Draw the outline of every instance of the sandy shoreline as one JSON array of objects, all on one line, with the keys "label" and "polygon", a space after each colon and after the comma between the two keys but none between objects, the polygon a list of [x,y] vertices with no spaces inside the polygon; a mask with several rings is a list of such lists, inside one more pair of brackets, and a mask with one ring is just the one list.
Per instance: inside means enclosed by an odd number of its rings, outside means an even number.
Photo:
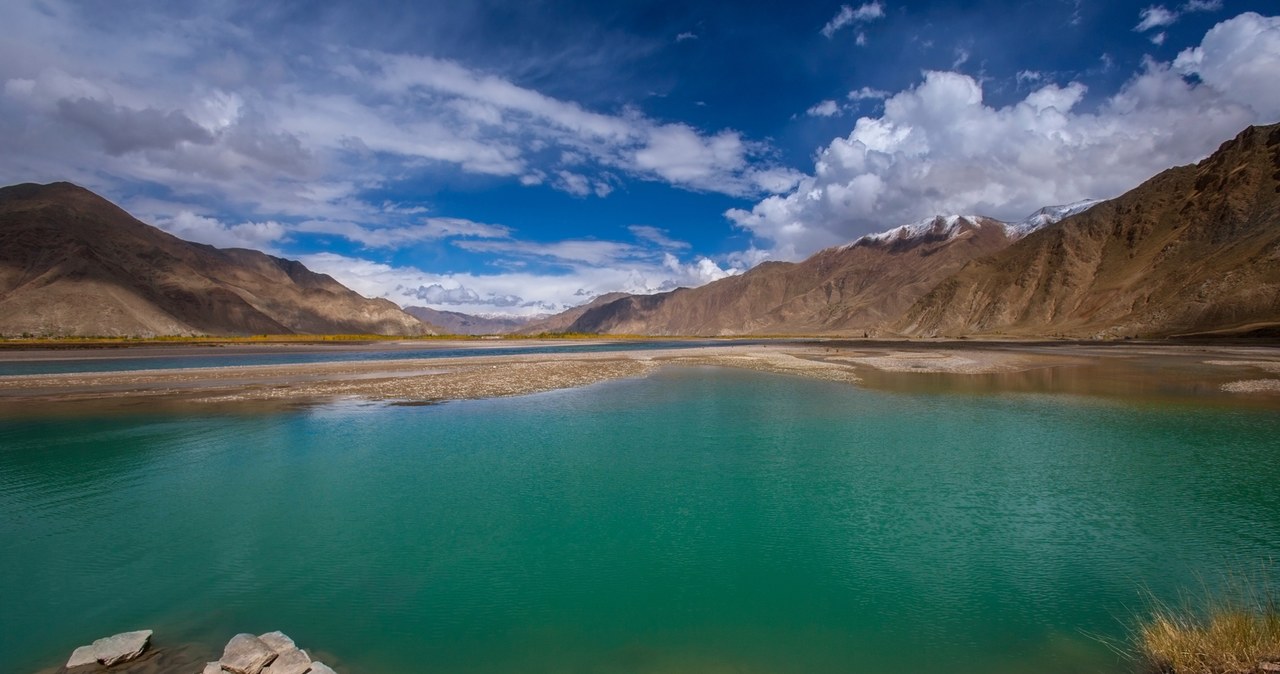
[{"label": "sandy shoreline", "polygon": [[[78,402],[133,407],[150,403],[192,405],[273,401],[302,404],[345,398],[418,403],[510,396],[581,386],[607,380],[644,376],[663,366],[709,366],[738,368],[858,384],[890,387],[922,381],[920,375],[999,387],[1024,388],[1016,382],[1036,380],[1072,382],[1071,373],[1091,372],[1105,380],[1129,371],[1198,382],[1194,389],[1246,397],[1275,399],[1278,388],[1272,383],[1245,385],[1241,382],[1273,381],[1280,368],[1280,348],[1267,346],[968,344],[866,344],[833,341],[732,344],[688,348],[474,356],[88,373],[0,376],[0,411],[23,413],[39,408],[72,408]],[[395,351],[406,346],[397,344],[343,345],[340,349]],[[168,355],[203,355],[207,347],[163,347]],[[254,352],[305,349],[309,347],[253,346]],[[60,357],[100,357],[95,354],[70,354],[62,350]],[[507,345],[467,344],[479,350]],[[22,352],[18,360],[36,359],[33,352]],[[457,343],[444,342],[439,348],[459,348]],[[547,346],[548,342],[533,342],[527,346]],[[150,348],[142,355],[158,355]]]}]

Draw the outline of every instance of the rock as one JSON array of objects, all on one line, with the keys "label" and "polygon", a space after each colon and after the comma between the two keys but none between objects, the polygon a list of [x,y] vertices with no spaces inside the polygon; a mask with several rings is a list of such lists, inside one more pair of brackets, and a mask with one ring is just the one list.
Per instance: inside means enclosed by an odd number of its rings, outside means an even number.
[{"label": "rock", "polygon": [[282,655],[286,652],[297,649],[295,642],[281,631],[275,631],[259,635],[259,639],[278,654]]},{"label": "rock", "polygon": [[108,667],[137,658],[147,647],[153,632],[149,629],[118,634],[96,640],[90,645],[76,648],[67,664],[68,669],[95,663],[99,663]]},{"label": "rock", "polygon": [[89,665],[98,664],[97,657],[93,645],[87,645],[76,648],[72,654],[66,665],[67,669]]},{"label": "rock", "polygon": [[219,661],[222,669],[237,674],[259,674],[263,669],[278,657],[276,652],[259,638],[251,634],[243,633],[234,636],[227,644]]},{"label": "rock", "polygon": [[262,670],[262,674],[306,674],[311,668],[311,658],[302,650],[295,648],[280,654],[270,666]]},{"label": "rock", "polygon": [[336,672],[323,663],[317,661],[311,663],[310,674],[336,674]]},{"label": "rock", "polygon": [[1259,670],[1265,672],[1280,672],[1280,662],[1261,662],[1257,665]]},{"label": "rock", "polygon": [[216,662],[207,662],[201,674],[222,674],[224,670],[222,668],[220,662],[214,661]]},{"label": "rock", "polygon": [[94,642],[94,646],[100,663],[108,667],[137,658],[147,647],[153,632],[149,630],[142,630],[114,635]]}]

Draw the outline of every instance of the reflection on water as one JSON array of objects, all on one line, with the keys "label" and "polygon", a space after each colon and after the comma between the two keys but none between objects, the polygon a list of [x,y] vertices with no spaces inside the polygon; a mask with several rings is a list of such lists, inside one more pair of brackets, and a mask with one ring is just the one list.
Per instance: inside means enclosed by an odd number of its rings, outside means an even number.
[{"label": "reflection on water", "polygon": [[857,373],[866,387],[878,390],[919,394],[993,395],[1014,393],[1079,395],[1121,399],[1131,403],[1171,403],[1269,407],[1280,407],[1280,395],[1245,395],[1223,392],[1222,385],[1243,379],[1275,377],[1265,372],[1211,365],[1196,355],[1156,355],[1109,355],[1078,358],[1076,363],[1037,366],[1021,371],[974,374],[959,374],[928,372],[888,372],[870,367],[860,367]]}]

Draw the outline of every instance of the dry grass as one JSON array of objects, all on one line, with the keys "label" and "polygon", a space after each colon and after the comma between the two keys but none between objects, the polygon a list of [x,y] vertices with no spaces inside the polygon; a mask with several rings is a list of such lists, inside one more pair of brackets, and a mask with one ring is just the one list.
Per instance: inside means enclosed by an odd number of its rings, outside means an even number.
[{"label": "dry grass", "polygon": [[[1280,607],[1277,603],[1277,595],[1265,584],[1244,583],[1244,590],[1233,592],[1231,598],[1194,602],[1188,601],[1179,606],[1155,602],[1150,615],[1140,626],[1136,635],[1138,650],[1152,671],[1170,674],[1246,674],[1280,671]],[[1275,663],[1276,669],[1266,666]]]}]

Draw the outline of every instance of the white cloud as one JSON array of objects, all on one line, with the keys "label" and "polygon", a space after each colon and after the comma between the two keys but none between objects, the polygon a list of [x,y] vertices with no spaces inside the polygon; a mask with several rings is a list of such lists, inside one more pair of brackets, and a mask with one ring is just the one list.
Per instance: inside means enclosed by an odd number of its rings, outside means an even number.
[{"label": "white cloud", "polygon": [[1280,20],[1247,13],[1214,26],[1197,48],[1184,51],[1173,64],[1150,61],[1116,93],[1091,110],[1079,110],[1086,90],[1082,84],[1046,85],[1004,108],[986,104],[979,81],[957,72],[928,72],[922,82],[885,100],[883,114],[859,118],[848,136],[835,139],[816,157],[814,169],[793,191],[764,199],[749,210],[732,208],[725,215],[769,245],[770,255],[783,258],[802,256],[815,250],[938,213],[979,213],[1006,219],[1017,219],[1044,205],[1116,196],[1165,168],[1198,160],[1250,123],[1269,123],[1280,119],[1280,87],[1274,87],[1275,72],[1280,72]]},{"label": "white cloud", "polygon": [[1135,26],[1134,30],[1138,32],[1144,32],[1151,29],[1171,25],[1177,21],[1179,15],[1176,11],[1172,11],[1162,6],[1150,6],[1140,11],[1140,22]]},{"label": "white cloud", "polygon": [[1277,75],[1280,71],[1280,17],[1264,17],[1254,13],[1246,13],[1218,24],[1208,31],[1200,46],[1183,51],[1174,62],[1174,68],[1181,72],[1198,76],[1203,83],[1224,98],[1237,104],[1247,106],[1254,111],[1254,119],[1265,124],[1280,120],[1280,87],[1276,86]]},{"label": "white cloud", "polygon": [[664,249],[687,249],[691,247],[689,243],[670,238],[668,230],[646,225],[631,225],[628,228],[631,233],[639,239],[650,242]]},{"label": "white cloud", "polygon": [[1016,79],[1019,84],[1032,83],[1041,81],[1044,78],[1041,72],[1029,70],[1022,70],[1016,73]]},{"label": "white cloud", "polygon": [[829,117],[837,115],[841,112],[840,106],[833,100],[825,100],[809,108],[806,112],[809,116],[816,116]]},{"label": "white cloud", "polygon": [[152,224],[180,238],[221,248],[247,248],[271,252],[275,250],[275,244],[285,238],[288,232],[285,226],[275,221],[259,222],[245,222],[237,224],[227,224],[215,218],[200,215],[184,210],[169,218],[154,219]]},{"label": "white cloud", "polygon": [[1150,37],[1150,42],[1158,46],[1163,45],[1166,39],[1167,35],[1164,31],[1159,33],[1155,34]]},{"label": "white cloud", "polygon": [[348,221],[318,220],[306,220],[292,227],[295,231],[316,234],[332,234],[360,244],[368,248],[398,248],[412,243],[452,238],[481,238],[485,239],[506,238],[512,234],[509,227],[482,223],[460,218],[437,217],[424,219],[420,224],[403,226],[370,226]]},{"label": "white cloud", "polygon": [[[654,119],[623,103],[619,110],[597,110],[523,86],[512,78],[447,59],[360,49],[317,41],[283,49],[220,5],[207,6],[189,23],[155,20],[152,12],[134,10],[139,20],[96,21],[89,6],[51,0],[15,0],[2,5],[0,20],[9,30],[0,48],[0,112],[6,133],[0,134],[0,172],[30,180],[73,179],[104,192],[135,192],[140,183],[162,184],[184,200],[235,205],[256,219],[349,221],[379,225],[402,222],[359,195],[426,172],[452,170],[509,180],[526,186],[549,185],[578,194],[609,195],[623,177],[665,182],[683,188],[742,196],[760,194],[758,173],[778,169],[771,149],[732,130],[709,131]],[[692,135],[697,157],[684,157],[662,144],[675,128]],[[577,156],[575,164],[560,163],[560,156]],[[563,179],[561,170],[583,177]]]},{"label": "white cloud", "polygon": [[1190,12],[1212,12],[1221,10],[1223,5],[1221,0],[1188,0],[1182,7],[1183,11]]},{"label": "white cloud", "polygon": [[576,266],[562,273],[546,274],[515,272],[488,275],[464,273],[433,273],[409,266],[394,266],[365,259],[329,253],[302,256],[301,261],[312,269],[329,275],[360,293],[372,297],[384,297],[403,305],[417,304],[473,314],[531,316],[557,312],[581,304],[595,296],[616,291],[646,294],[699,285],[741,272],[739,267],[723,267],[704,257],[685,263],[669,253],[657,260],[596,266]]},{"label": "white cloud", "polygon": [[[823,36],[830,38],[841,29],[856,22],[866,22],[884,17],[883,4],[877,0],[862,5],[855,9],[848,5],[842,5],[837,14],[824,25],[820,32]],[[859,45],[865,43],[865,39],[860,39]]]},{"label": "white cloud", "polygon": [[852,100],[883,99],[887,98],[891,95],[889,92],[865,86],[859,89],[851,91],[847,94],[847,99]]},{"label": "white cloud", "polygon": [[676,42],[683,42],[689,40],[694,40],[698,39],[698,35],[692,32],[681,32],[675,37]]}]

